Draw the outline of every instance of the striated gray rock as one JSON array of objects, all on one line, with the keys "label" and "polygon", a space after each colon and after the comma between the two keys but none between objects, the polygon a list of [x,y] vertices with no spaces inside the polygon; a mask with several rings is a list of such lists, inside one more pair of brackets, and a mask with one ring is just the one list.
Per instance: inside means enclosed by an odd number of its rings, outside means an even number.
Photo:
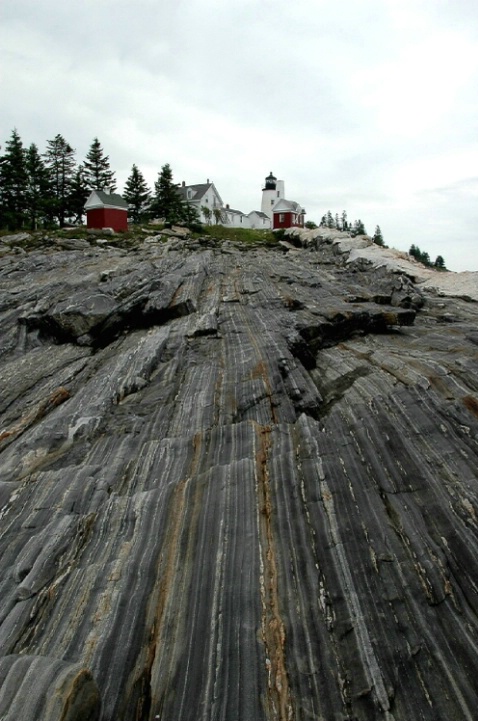
[{"label": "striated gray rock", "polygon": [[289,244],[245,249],[231,243],[173,238],[164,244],[146,242],[136,251],[95,245],[44,248],[0,257],[0,718],[27,721],[382,721],[474,721],[478,701],[478,400],[477,303],[418,290],[409,275],[352,259],[325,240],[299,249]]},{"label": "striated gray rock", "polygon": [[16,721],[24,717],[26,711],[28,717],[35,718],[39,721],[60,718],[64,721],[97,721],[100,715],[101,703],[99,692],[89,672],[78,665],[69,664],[57,659],[24,654],[0,657],[0,717],[5,721]]}]

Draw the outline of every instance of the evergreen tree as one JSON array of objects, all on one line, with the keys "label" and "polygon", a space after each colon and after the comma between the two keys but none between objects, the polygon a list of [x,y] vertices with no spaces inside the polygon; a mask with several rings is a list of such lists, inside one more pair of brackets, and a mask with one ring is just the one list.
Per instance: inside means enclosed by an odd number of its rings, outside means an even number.
[{"label": "evergreen tree", "polygon": [[384,242],[382,233],[380,228],[377,224],[373,238],[373,242],[378,245],[383,247],[384,246]]},{"label": "evergreen tree", "polygon": [[419,247],[412,244],[409,251],[409,255],[410,255],[423,264],[428,267],[432,266],[441,269],[446,270],[443,257],[439,255],[433,264],[427,251],[421,251]]},{"label": "evergreen tree", "polygon": [[183,203],[184,215],[184,221],[188,227],[200,226],[200,216],[198,211],[196,207],[192,205],[188,202]]},{"label": "evergreen tree", "polygon": [[90,194],[90,190],[86,182],[84,167],[83,165],[79,165],[74,174],[72,180],[70,194],[70,209],[74,217],[74,221],[79,224],[83,223],[83,218],[85,214],[84,206]]},{"label": "evergreen tree", "polygon": [[326,227],[329,228],[335,228],[335,223],[334,219],[330,210],[328,210],[326,216]]},{"label": "evergreen tree", "polygon": [[133,223],[139,223],[149,204],[151,193],[141,172],[134,163],[131,173],[126,182],[123,196],[128,203],[129,207],[129,213]]},{"label": "evergreen tree", "polygon": [[154,196],[150,205],[150,209],[156,217],[164,219],[165,224],[176,224],[184,221],[185,217],[185,213],[182,201],[177,186],[173,181],[173,177],[171,168],[169,164],[165,164],[162,168],[154,187]]},{"label": "evergreen tree", "polygon": [[351,232],[352,236],[361,235],[366,235],[366,232],[365,227],[363,223],[360,219],[354,221]]},{"label": "evergreen tree", "polygon": [[27,207],[27,214],[30,227],[33,230],[37,228],[39,224],[43,223],[48,216],[49,203],[51,194],[48,172],[36,144],[32,143],[27,150],[25,154],[25,163],[27,175],[27,187],[26,191]]},{"label": "evergreen tree", "polygon": [[60,227],[64,227],[66,218],[71,211],[70,202],[72,184],[75,170],[75,151],[59,133],[53,140],[47,141],[47,149],[44,155],[47,169],[49,174],[49,179],[52,191],[51,212],[52,216],[58,220]]},{"label": "evergreen tree", "polygon": [[347,220],[347,212],[344,210],[343,209],[341,220],[341,226],[342,230],[347,231],[349,228]]},{"label": "evergreen tree", "polygon": [[87,185],[90,190],[104,190],[105,188],[114,191],[116,188],[115,174],[110,168],[109,156],[105,156],[101,145],[98,138],[94,138],[88,153],[84,164],[85,174],[85,178]]},{"label": "evergreen tree", "polygon": [[341,226],[339,216],[337,212],[335,215],[335,228],[339,230],[341,230]]},{"label": "evergreen tree", "polygon": [[26,218],[27,198],[27,186],[28,182],[24,149],[21,139],[16,129],[13,129],[10,140],[6,142],[5,153],[0,159],[0,215],[1,225],[13,230],[23,227]]}]

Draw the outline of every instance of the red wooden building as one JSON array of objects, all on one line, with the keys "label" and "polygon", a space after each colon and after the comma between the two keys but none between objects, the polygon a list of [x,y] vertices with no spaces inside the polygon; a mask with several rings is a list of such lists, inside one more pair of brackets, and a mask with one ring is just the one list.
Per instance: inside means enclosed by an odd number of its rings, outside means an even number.
[{"label": "red wooden building", "polygon": [[121,195],[104,190],[93,190],[90,195],[85,204],[85,208],[87,219],[87,227],[99,229],[108,228],[112,228],[115,232],[128,230],[128,204]]},{"label": "red wooden building", "polygon": [[296,201],[289,201],[282,198],[277,201],[272,210],[272,229],[275,230],[284,228],[299,227],[304,227],[305,215],[305,211]]}]

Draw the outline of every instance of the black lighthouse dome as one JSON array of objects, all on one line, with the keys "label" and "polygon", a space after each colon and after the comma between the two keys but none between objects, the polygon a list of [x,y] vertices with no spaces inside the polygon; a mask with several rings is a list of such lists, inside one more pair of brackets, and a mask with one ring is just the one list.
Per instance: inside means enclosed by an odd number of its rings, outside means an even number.
[{"label": "black lighthouse dome", "polygon": [[276,190],[277,180],[277,179],[273,174],[271,170],[270,175],[266,177],[264,190]]}]

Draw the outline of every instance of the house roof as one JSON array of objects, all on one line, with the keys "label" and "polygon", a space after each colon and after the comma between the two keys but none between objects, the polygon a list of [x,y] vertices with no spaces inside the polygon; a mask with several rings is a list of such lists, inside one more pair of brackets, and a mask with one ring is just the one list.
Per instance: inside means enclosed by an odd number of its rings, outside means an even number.
[{"label": "house roof", "polygon": [[194,193],[193,198],[195,200],[199,200],[204,196],[211,184],[204,183],[202,184],[198,184],[190,185],[183,187],[179,187],[179,190],[186,200],[187,196],[187,192],[190,188]]},{"label": "house roof", "polygon": [[283,212],[287,212],[289,211],[299,213],[305,213],[304,209],[302,208],[300,204],[294,201],[290,201],[285,199],[279,199],[277,203],[273,206],[272,213]]},{"label": "house roof", "polygon": [[245,214],[241,211],[227,207],[228,208],[224,208],[224,212],[229,213],[241,215],[243,215]]},{"label": "house roof", "polygon": [[116,193],[111,193],[101,190],[93,190],[86,201],[85,206],[86,209],[92,209],[102,207],[107,207],[128,210],[128,203],[122,196]]},{"label": "house roof", "polygon": [[[200,184],[184,185],[178,186],[178,191],[180,195],[183,200],[189,200],[193,202],[200,202],[210,187],[214,188],[213,189],[222,206],[222,200],[218,192],[213,183],[202,183]],[[187,191],[192,189],[193,193],[192,198],[188,198]]]},{"label": "house roof", "polygon": [[249,216],[254,214],[261,218],[267,219],[270,220],[269,216],[265,213],[261,211],[255,211],[255,210],[248,213],[248,217]]}]

